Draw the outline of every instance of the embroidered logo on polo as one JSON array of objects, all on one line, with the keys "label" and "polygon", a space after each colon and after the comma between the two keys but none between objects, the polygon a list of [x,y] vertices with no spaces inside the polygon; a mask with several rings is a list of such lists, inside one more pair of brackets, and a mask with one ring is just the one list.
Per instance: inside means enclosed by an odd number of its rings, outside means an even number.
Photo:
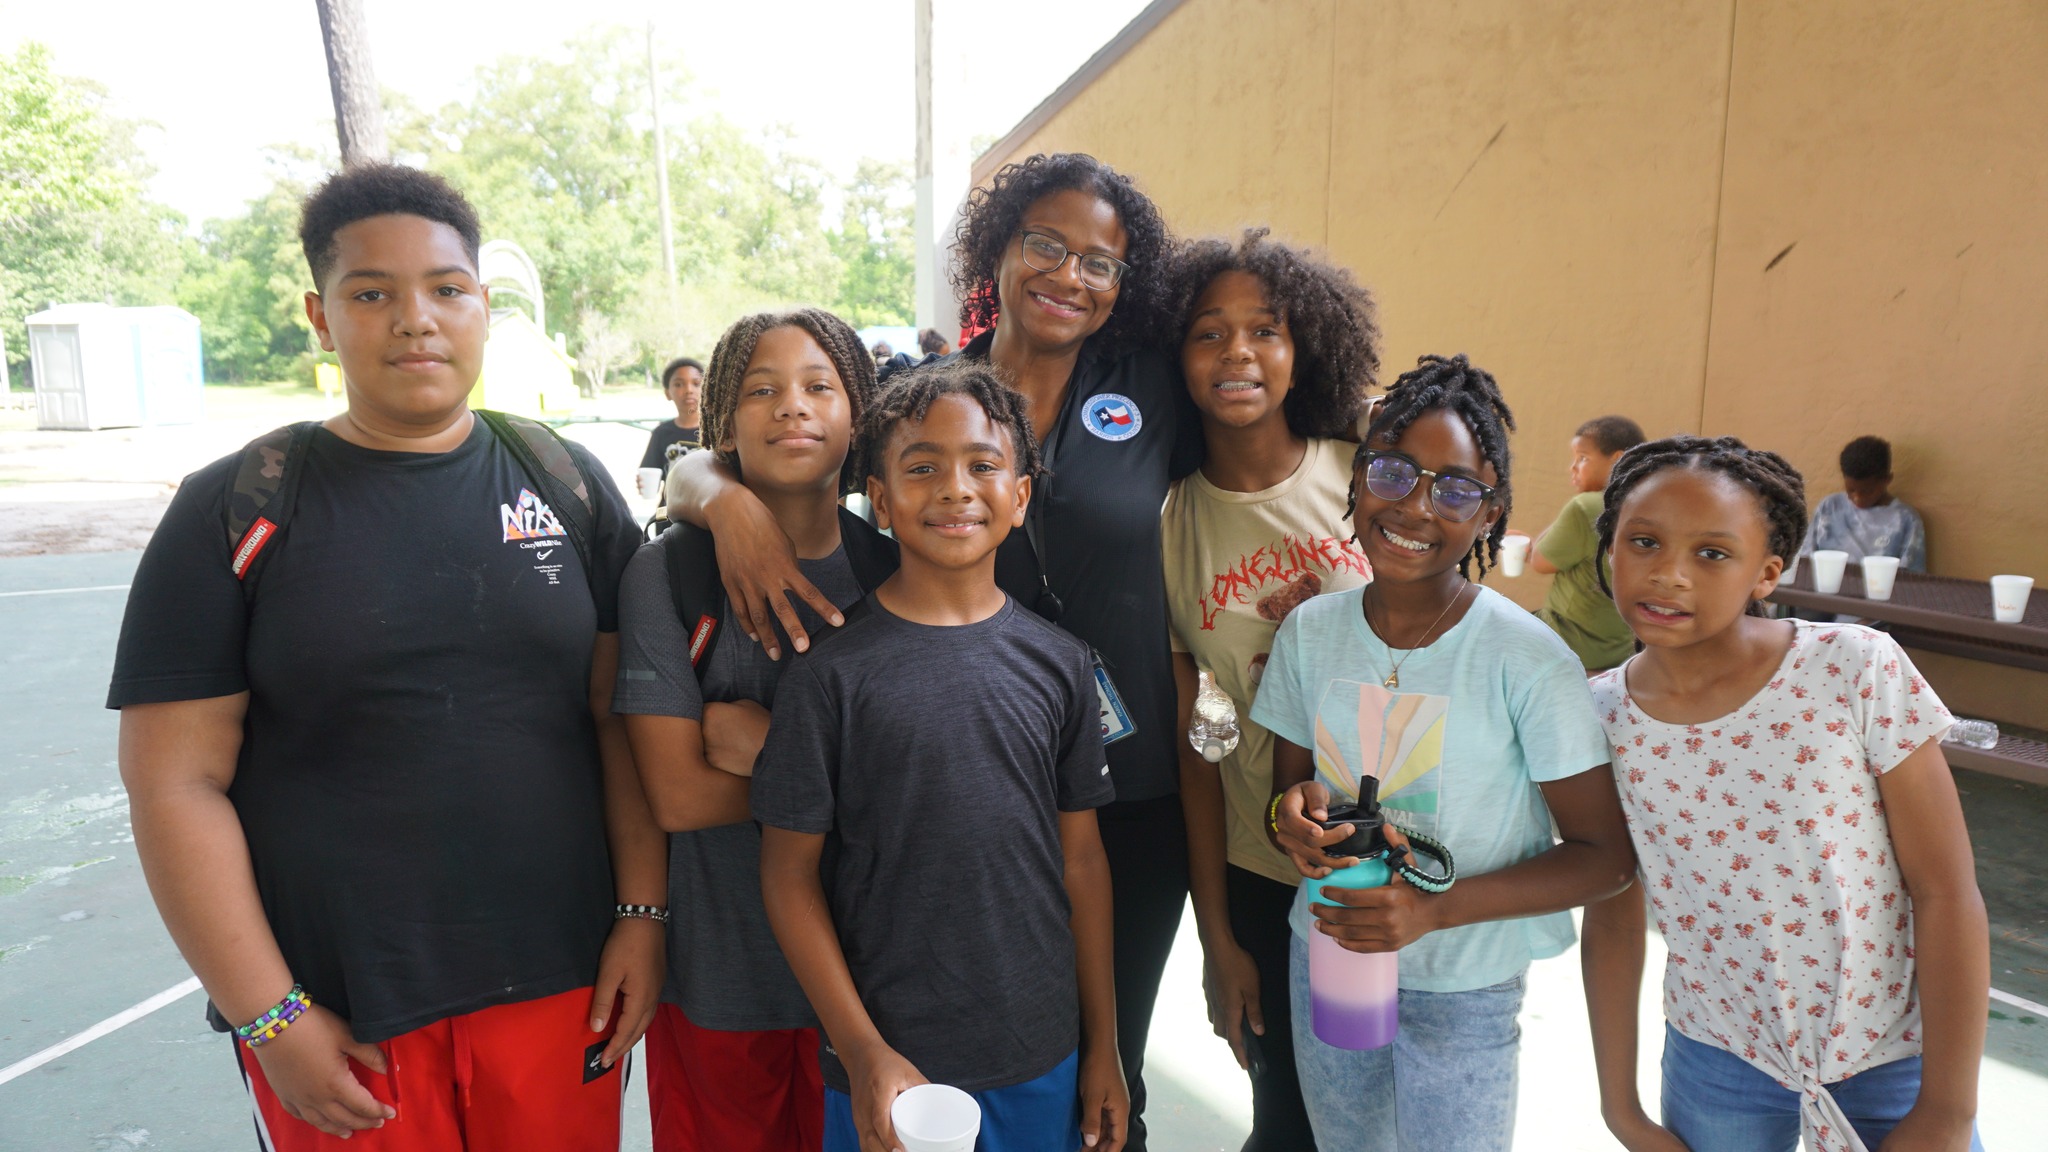
[{"label": "embroidered logo on polo", "polygon": [[565,536],[565,530],[555,513],[529,489],[522,489],[513,504],[501,504],[501,519],[504,542],[531,540]]},{"label": "embroidered logo on polo", "polygon": [[1142,414],[1137,405],[1127,397],[1112,393],[1103,393],[1088,398],[1083,405],[1083,421],[1089,431],[1098,437],[1111,442],[1121,442],[1136,436],[1142,428]]}]

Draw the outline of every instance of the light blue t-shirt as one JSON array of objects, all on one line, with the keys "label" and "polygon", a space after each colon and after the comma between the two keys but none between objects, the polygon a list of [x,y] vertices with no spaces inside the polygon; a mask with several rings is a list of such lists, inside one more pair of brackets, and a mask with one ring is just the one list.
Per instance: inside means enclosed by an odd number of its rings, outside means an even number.
[{"label": "light blue t-shirt", "polygon": [[[1335,797],[1355,800],[1361,773],[1378,776],[1382,804],[1395,824],[1427,834],[1449,847],[1461,878],[1492,872],[1537,855],[1556,844],[1553,823],[1537,785],[1606,766],[1610,757],[1581,664],[1555,632],[1505,597],[1482,586],[1465,617],[1425,649],[1405,650],[1397,691],[1382,687],[1395,655],[1364,622],[1361,588],[1313,598],[1289,615],[1276,637],[1251,717],[1282,738],[1313,751],[1318,778]],[[1399,985],[1412,991],[1453,992],[1488,987],[1519,975],[1532,961],[1563,953],[1575,939],[1570,915],[1562,913],[1476,924],[1431,933],[1400,951]],[[1298,894],[1289,921],[1304,939],[1311,929],[1306,897]]]}]

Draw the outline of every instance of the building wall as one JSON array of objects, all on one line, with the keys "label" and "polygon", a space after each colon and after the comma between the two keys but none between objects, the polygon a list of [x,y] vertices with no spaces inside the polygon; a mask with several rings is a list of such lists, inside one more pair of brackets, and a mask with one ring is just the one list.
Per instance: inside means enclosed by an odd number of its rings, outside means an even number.
[{"label": "building wall", "polygon": [[[1812,501],[1841,487],[1834,457],[1849,438],[1871,432],[1893,440],[1898,493],[1926,514],[1935,571],[1969,577],[2019,570],[2048,581],[2048,471],[2027,466],[2048,438],[2048,159],[2038,111],[2048,105],[2048,6],[2033,0],[1716,0],[1520,2],[1516,0],[1188,0],[1027,138],[977,163],[977,176],[1034,151],[1088,150],[1136,177],[1182,234],[1228,233],[1252,223],[1328,251],[1380,294],[1388,380],[1423,352],[1464,352],[1497,375],[1519,418],[1516,525],[1536,533],[1567,494],[1565,443],[1579,422],[1610,411],[1632,415],[1651,433],[1733,434],[1783,453],[1807,474]],[[2048,678],[1944,661],[1937,683],[1990,714],[2048,727]],[[1502,585],[1525,604],[1540,600],[1542,584],[1530,577]]]}]

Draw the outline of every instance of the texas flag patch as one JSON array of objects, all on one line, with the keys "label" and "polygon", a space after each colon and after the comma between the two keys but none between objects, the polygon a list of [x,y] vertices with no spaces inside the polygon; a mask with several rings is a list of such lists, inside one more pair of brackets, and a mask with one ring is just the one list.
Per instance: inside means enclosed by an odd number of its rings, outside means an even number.
[{"label": "texas flag patch", "polygon": [[1103,393],[1088,398],[1083,407],[1083,421],[1089,431],[1098,437],[1111,442],[1126,441],[1139,433],[1142,427],[1142,415],[1137,405],[1121,394]]}]

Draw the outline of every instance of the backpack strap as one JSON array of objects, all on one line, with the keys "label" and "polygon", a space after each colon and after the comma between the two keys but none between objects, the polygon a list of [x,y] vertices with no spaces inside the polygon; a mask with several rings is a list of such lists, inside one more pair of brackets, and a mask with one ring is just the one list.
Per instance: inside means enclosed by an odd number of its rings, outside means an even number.
[{"label": "backpack strap", "polygon": [[244,445],[234,478],[224,500],[224,525],[230,568],[241,584],[246,598],[254,598],[253,577],[261,570],[258,561],[289,521],[303,469],[303,459],[319,422],[303,421],[275,429]]},{"label": "backpack strap", "polygon": [[900,562],[899,547],[895,540],[883,534],[864,519],[842,505],[838,511],[842,544],[857,584],[863,593],[870,593],[896,571]]},{"label": "backpack strap", "polygon": [[586,580],[593,580],[591,543],[595,514],[591,483],[557,432],[546,425],[523,416],[479,409],[474,413],[487,424],[500,441],[512,451],[549,506],[558,515],[585,570]]},{"label": "backpack strap", "polygon": [[663,551],[664,565],[673,606],[678,619],[690,630],[688,654],[693,670],[701,670],[721,635],[727,598],[716,559],[713,535],[707,530],[679,519],[655,539]]}]

